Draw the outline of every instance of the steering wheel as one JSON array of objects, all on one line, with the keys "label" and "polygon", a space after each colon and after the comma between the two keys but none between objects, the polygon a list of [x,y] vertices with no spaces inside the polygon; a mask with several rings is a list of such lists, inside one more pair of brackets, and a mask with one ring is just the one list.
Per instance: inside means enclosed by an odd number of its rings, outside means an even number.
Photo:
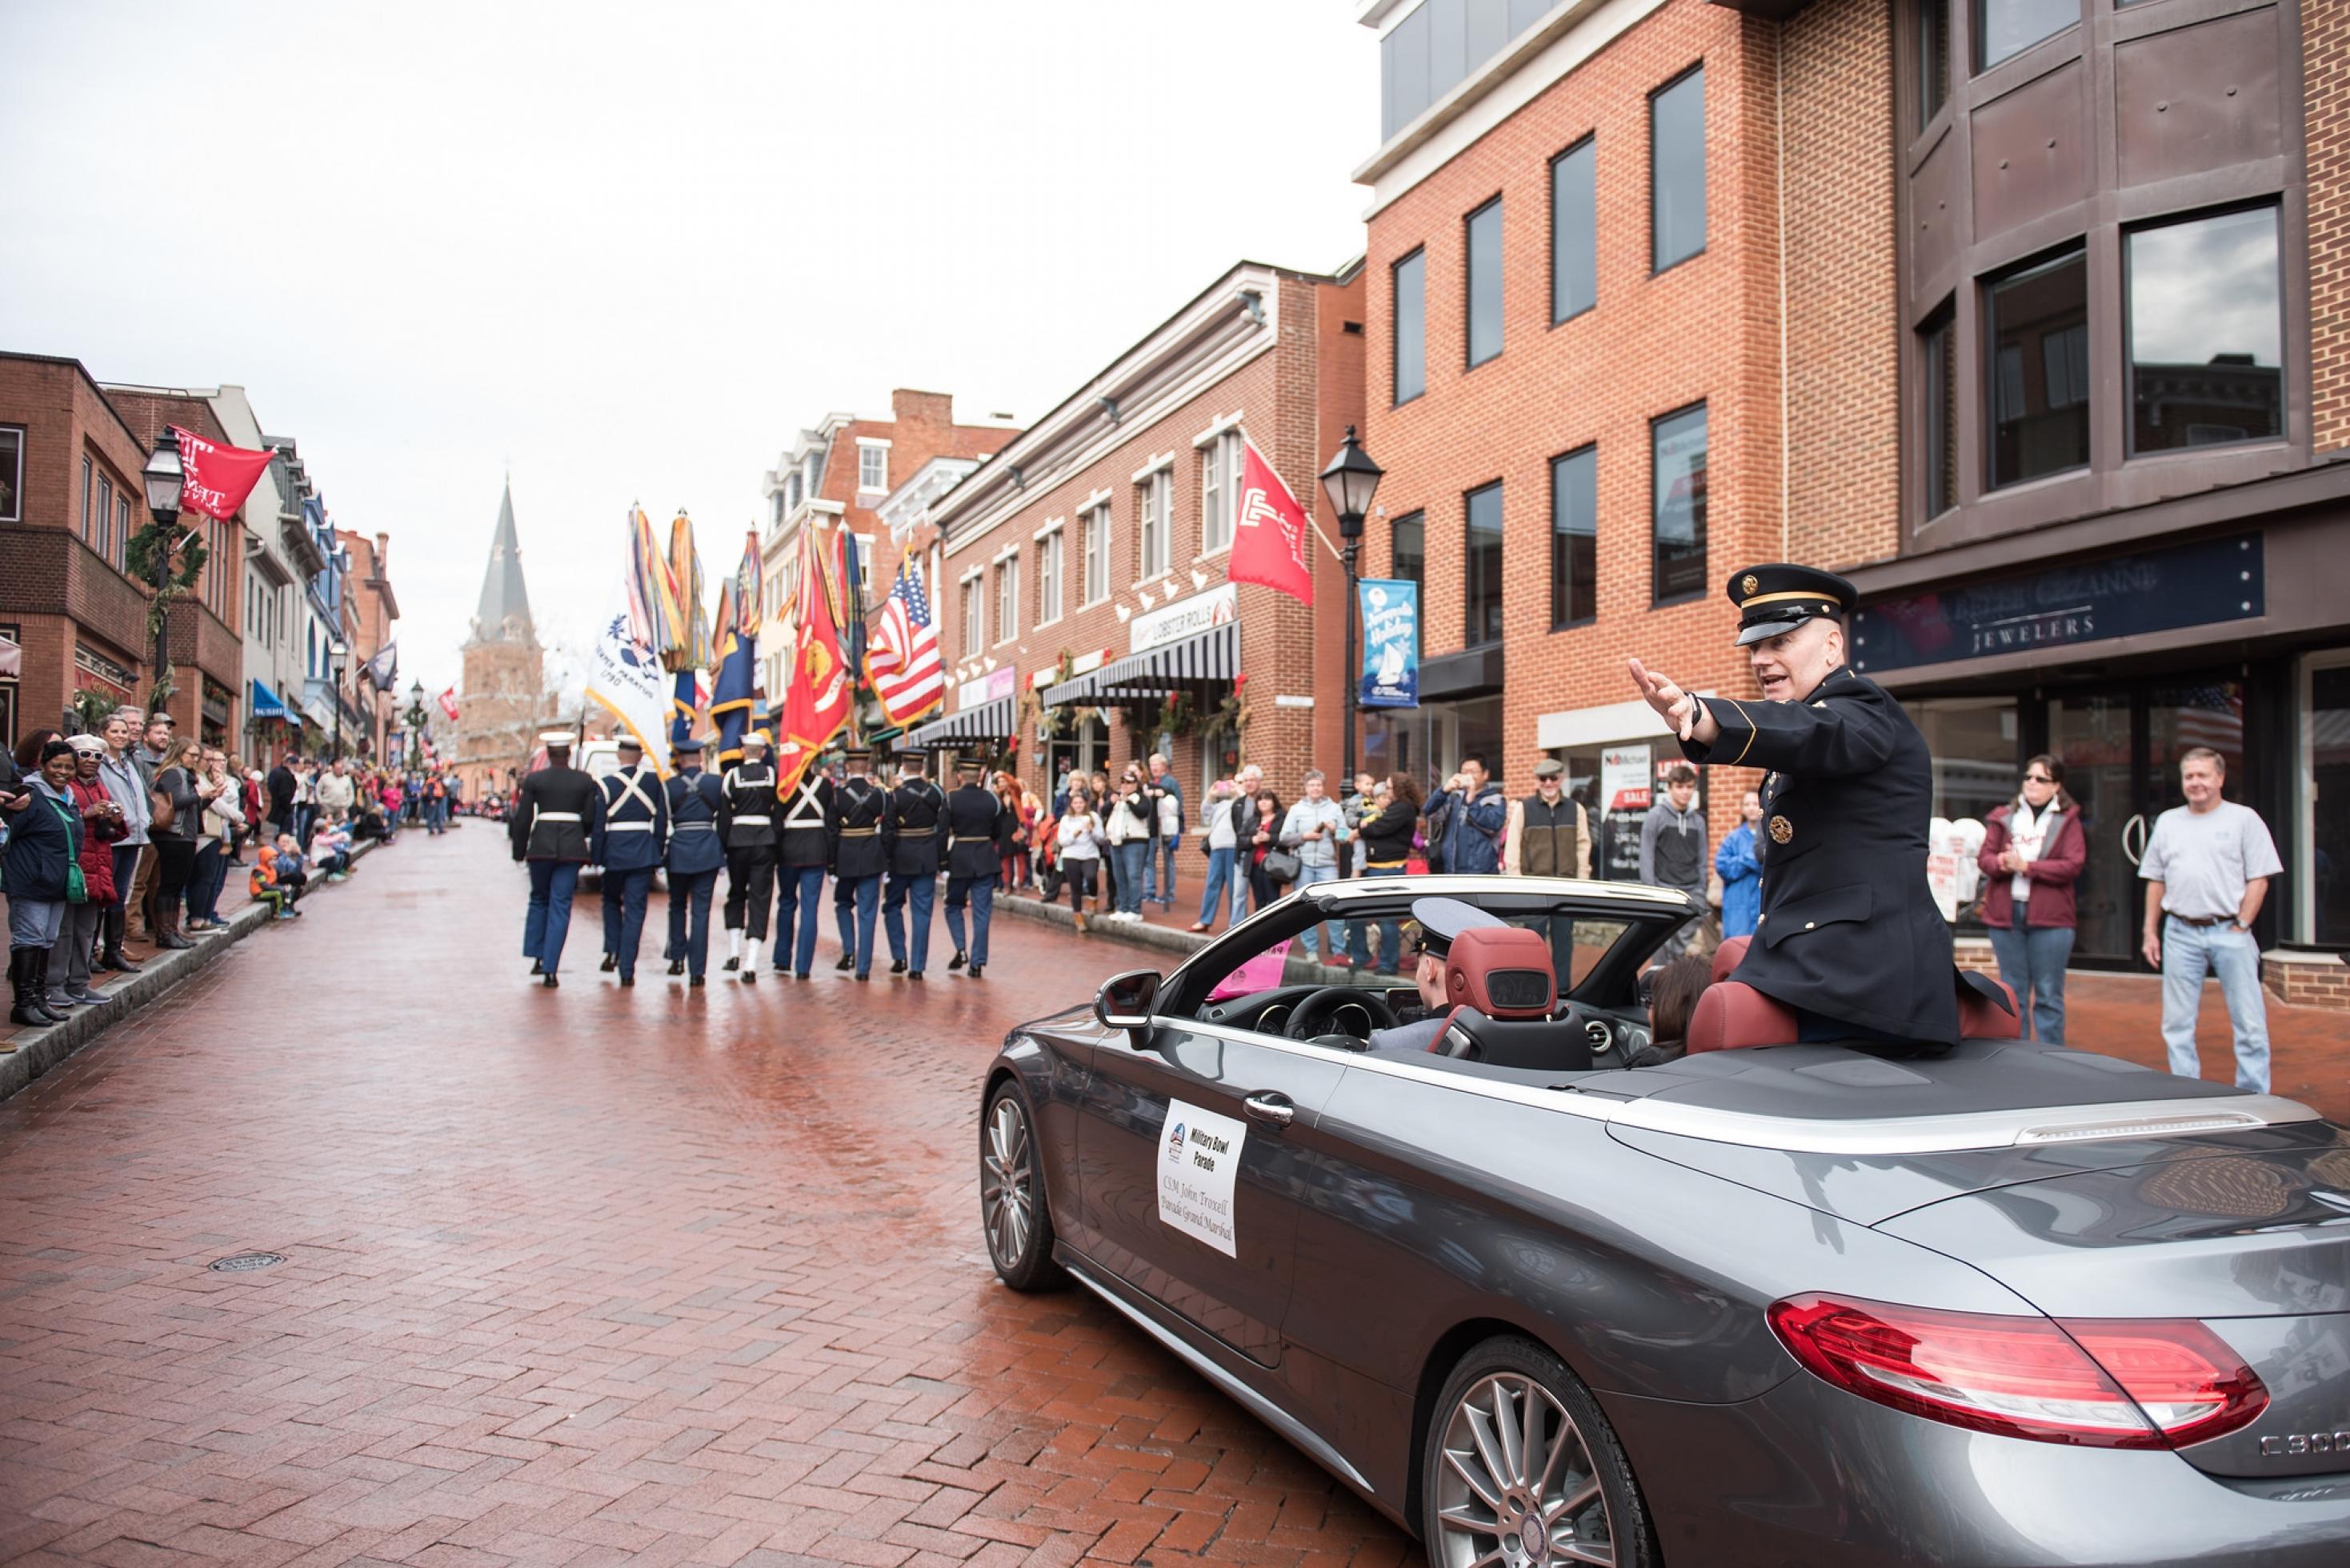
[{"label": "steering wheel", "polygon": [[1329,1032],[1328,1023],[1344,1006],[1357,1006],[1371,1018],[1373,1028],[1395,1028],[1400,1022],[1391,1006],[1378,993],[1343,984],[1320,987],[1297,1002],[1291,1014],[1285,1033],[1290,1039],[1306,1041]]}]

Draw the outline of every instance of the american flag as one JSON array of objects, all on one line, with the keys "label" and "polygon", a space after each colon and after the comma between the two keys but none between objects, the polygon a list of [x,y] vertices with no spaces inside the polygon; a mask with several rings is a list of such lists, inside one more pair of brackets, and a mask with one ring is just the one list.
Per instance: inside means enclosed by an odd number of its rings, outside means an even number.
[{"label": "american flag", "polygon": [[918,565],[910,557],[902,561],[868,652],[868,675],[890,722],[902,726],[931,712],[942,703],[943,679],[934,624]]}]

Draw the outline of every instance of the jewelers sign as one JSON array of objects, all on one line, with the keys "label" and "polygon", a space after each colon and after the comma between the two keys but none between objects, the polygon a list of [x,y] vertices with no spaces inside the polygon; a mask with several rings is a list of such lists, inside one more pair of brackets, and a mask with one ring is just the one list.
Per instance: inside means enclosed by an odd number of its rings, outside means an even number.
[{"label": "jewelers sign", "polygon": [[1237,599],[1236,585],[1227,583],[1155,610],[1135,615],[1129,623],[1130,653],[1139,653],[1234,620]]}]

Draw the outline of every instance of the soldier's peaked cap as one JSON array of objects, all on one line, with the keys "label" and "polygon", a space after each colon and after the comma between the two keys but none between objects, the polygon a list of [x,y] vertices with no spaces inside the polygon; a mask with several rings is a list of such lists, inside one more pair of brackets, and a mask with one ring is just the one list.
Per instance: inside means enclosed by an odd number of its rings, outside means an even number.
[{"label": "soldier's peaked cap", "polygon": [[1849,617],[1857,607],[1858,590],[1846,578],[1820,569],[1787,563],[1773,563],[1746,567],[1730,576],[1726,594],[1742,613],[1735,645],[1743,647],[1788,631],[1807,620],[1823,616],[1839,619]]},{"label": "soldier's peaked cap", "polygon": [[632,734],[623,734],[616,738],[615,744],[618,750],[625,752],[632,751],[640,753],[643,749],[641,742]]},{"label": "soldier's peaked cap", "polygon": [[673,756],[699,755],[703,752],[705,743],[702,739],[695,737],[689,737],[672,742],[671,749]]}]

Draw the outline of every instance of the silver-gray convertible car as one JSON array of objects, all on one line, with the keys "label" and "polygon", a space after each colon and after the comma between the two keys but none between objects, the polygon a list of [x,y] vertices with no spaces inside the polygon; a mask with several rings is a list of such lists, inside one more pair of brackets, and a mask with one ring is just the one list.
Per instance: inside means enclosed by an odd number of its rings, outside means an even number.
[{"label": "silver-gray convertible car", "polygon": [[[1939,1054],[1802,1044],[1776,1004],[1731,980],[1705,989],[1679,1059],[1653,1064],[1641,969],[1699,908],[1676,891],[1546,878],[1409,877],[1314,885],[1257,914],[1174,971],[1118,975],[1091,1002],[1014,1030],[985,1075],[980,1133],[982,1220],[997,1273],[1021,1291],[1075,1279],[1419,1538],[1447,1568],[1544,1568],[1544,1564],[2221,1564],[2337,1568],[2350,1562],[2350,1137],[2304,1106],[2021,1040],[2004,995],[1965,1002],[1970,1039]],[[1422,995],[1401,980],[1309,966],[1289,948],[1316,920],[1402,920],[1426,898],[1462,899],[1505,928],[1452,943],[1432,1046],[1368,1044]]]}]

